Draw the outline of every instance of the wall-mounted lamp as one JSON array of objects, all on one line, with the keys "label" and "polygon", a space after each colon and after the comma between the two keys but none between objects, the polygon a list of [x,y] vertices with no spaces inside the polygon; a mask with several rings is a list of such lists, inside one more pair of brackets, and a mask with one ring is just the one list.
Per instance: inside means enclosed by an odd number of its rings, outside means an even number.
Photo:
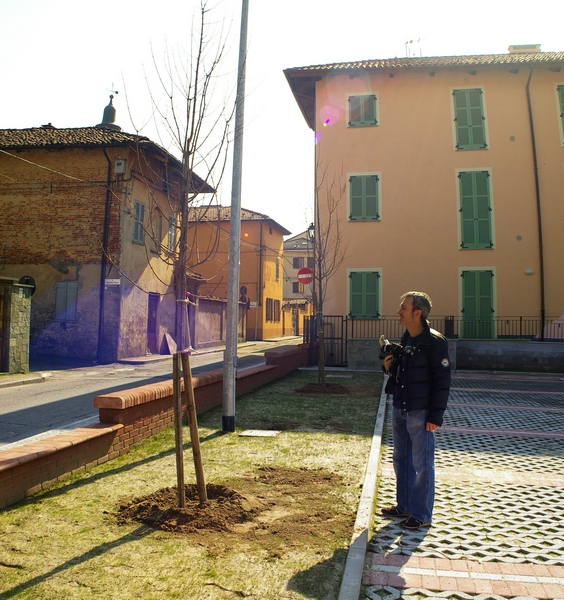
[{"label": "wall-mounted lamp", "polygon": [[309,226],[307,231],[308,233],[309,240],[313,242],[315,238],[315,227],[314,223],[311,223]]},{"label": "wall-mounted lamp", "polygon": [[524,272],[526,275],[530,275],[534,274],[534,269],[530,268],[526,268]]}]

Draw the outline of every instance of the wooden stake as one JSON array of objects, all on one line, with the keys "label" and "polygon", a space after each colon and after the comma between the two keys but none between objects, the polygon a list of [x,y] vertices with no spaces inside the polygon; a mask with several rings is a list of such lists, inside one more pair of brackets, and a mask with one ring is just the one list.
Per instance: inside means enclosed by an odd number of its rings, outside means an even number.
[{"label": "wooden stake", "polygon": [[197,486],[200,505],[205,504],[208,500],[201,454],[194,393],[192,379],[189,354],[185,352],[181,354],[184,383],[184,387],[187,403],[187,416],[189,425],[191,442],[195,469]]},{"label": "wooden stake", "polygon": [[184,471],[183,450],[182,421],[182,412],[180,386],[180,376],[179,353],[173,354],[173,394],[174,414],[175,436],[176,459],[177,477],[178,499],[180,508],[185,508],[186,503],[185,496]]}]

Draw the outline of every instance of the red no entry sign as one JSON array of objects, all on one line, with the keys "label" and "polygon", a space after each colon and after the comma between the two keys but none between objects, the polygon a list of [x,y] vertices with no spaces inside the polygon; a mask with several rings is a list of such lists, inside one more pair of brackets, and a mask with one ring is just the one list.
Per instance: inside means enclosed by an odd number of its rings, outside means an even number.
[{"label": "red no entry sign", "polygon": [[303,284],[307,284],[312,282],[313,278],[313,273],[311,269],[306,267],[304,267],[299,270],[297,274],[298,281]]}]

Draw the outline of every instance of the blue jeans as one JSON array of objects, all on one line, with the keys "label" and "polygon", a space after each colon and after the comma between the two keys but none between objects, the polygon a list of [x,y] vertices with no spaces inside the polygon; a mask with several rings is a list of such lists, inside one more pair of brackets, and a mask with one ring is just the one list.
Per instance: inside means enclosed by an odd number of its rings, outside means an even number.
[{"label": "blue jeans", "polygon": [[435,487],[435,479],[434,456],[435,443],[434,434],[426,430],[428,410],[405,411],[393,407],[392,412],[393,444],[393,460],[396,479],[396,495],[397,505],[400,510],[423,522],[431,521],[434,501]]}]

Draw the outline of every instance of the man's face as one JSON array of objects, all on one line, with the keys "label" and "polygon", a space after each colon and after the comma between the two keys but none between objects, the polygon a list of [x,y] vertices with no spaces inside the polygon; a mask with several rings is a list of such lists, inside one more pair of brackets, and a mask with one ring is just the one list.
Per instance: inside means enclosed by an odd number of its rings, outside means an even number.
[{"label": "man's face", "polygon": [[421,321],[421,311],[419,310],[413,311],[413,299],[411,296],[407,296],[401,303],[397,313],[399,316],[399,320],[402,326],[408,327],[417,323]]}]

